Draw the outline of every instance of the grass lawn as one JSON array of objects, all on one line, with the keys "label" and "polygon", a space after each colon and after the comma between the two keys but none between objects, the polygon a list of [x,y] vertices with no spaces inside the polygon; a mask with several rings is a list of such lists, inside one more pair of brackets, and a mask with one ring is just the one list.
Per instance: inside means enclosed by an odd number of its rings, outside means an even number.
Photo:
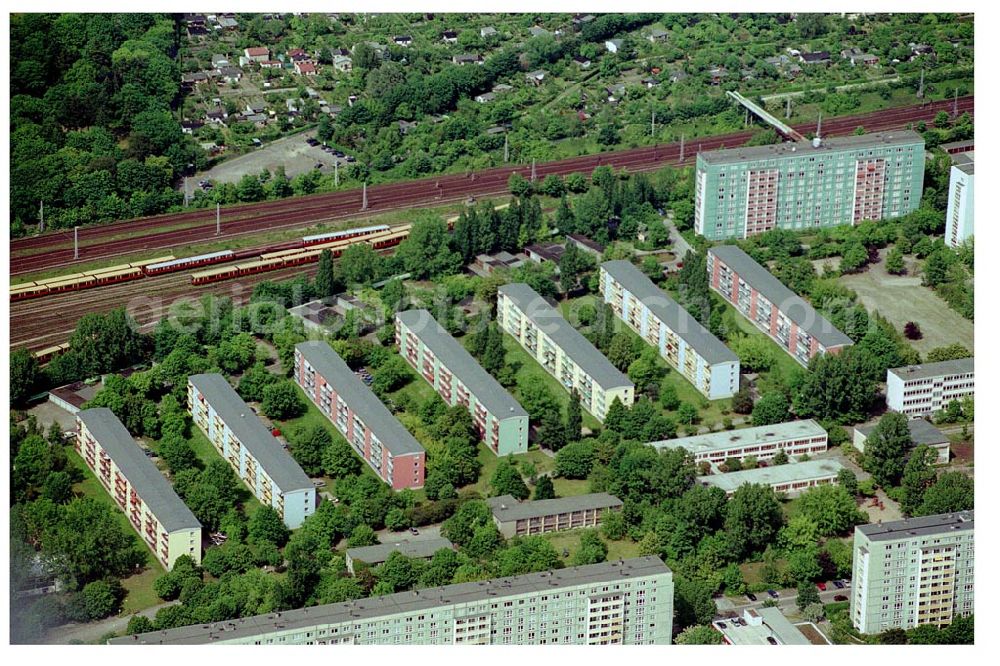
[{"label": "grass lawn", "polygon": [[[566,565],[571,566],[572,560],[580,546],[580,539],[584,530],[577,529],[550,533],[543,535],[554,547]],[[602,539],[608,547],[608,554],[606,559],[609,561],[639,557],[639,544],[627,538],[620,541],[610,541],[602,535]],[[564,549],[569,553],[567,557],[562,557]]]},{"label": "grass lawn", "polygon": [[586,479],[575,479],[553,478],[553,485],[557,497],[567,497],[581,495],[589,493],[590,482]]},{"label": "grass lawn", "polygon": [[124,579],[122,583],[127,592],[123,605],[122,615],[129,615],[163,602],[153,590],[153,584],[157,578],[163,574],[164,570],[159,566],[155,568],[148,568],[139,573]]},{"label": "grass lawn", "polygon": [[[477,482],[465,487],[476,490],[484,496],[488,495],[490,480],[501,460],[480,441],[478,459],[482,464],[480,475]],[[513,454],[509,457],[517,463],[533,463],[538,474],[550,471],[554,466],[554,459],[548,456],[539,449],[535,448],[521,454]],[[529,488],[533,493],[533,488],[529,484]]]},{"label": "grass lawn", "polygon": [[[191,433],[187,440],[203,465],[207,465],[217,460],[224,460],[207,437],[196,425],[192,424]],[[244,515],[249,516],[262,506],[255,496],[246,487],[240,478],[241,488],[245,491],[242,498],[243,510]]]}]

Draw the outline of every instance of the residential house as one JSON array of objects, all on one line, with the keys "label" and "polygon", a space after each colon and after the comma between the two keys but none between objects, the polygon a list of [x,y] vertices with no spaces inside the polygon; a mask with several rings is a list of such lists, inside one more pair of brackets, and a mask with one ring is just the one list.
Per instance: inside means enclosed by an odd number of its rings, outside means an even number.
[{"label": "residential house", "polygon": [[238,22],[235,18],[225,17],[218,20],[219,27],[225,30],[234,30],[238,29]]},{"label": "residential house", "polygon": [[909,43],[908,45],[911,50],[911,61],[922,55],[934,55],[935,51],[931,45],[919,43]]},{"label": "residential house", "polygon": [[487,38],[498,35],[498,33],[495,28],[491,26],[487,26],[480,29],[480,34],[481,38]]},{"label": "residential house", "polygon": [[227,83],[233,84],[239,82],[243,75],[242,70],[236,67],[229,66],[231,67],[223,67],[219,69],[220,77]]},{"label": "residential house", "polygon": [[230,63],[227,56],[220,54],[213,54],[211,62],[214,68],[220,68],[225,67],[230,65]]},{"label": "residential house", "polygon": [[206,123],[213,123],[221,125],[225,125],[225,120],[228,116],[224,108],[217,108],[206,111],[205,116]]},{"label": "residential house", "polygon": [[820,51],[818,52],[803,52],[798,56],[801,63],[808,64],[829,64],[831,61],[830,53],[827,51]]},{"label": "residential house", "polygon": [[577,14],[572,17],[572,25],[579,27],[594,20],[596,18],[593,14],[589,14],[583,15]]},{"label": "residential house", "polygon": [[269,117],[265,114],[259,113],[257,114],[245,114],[243,120],[246,122],[252,123],[258,126],[258,127],[262,127],[266,125]]},{"label": "residential house", "polygon": [[677,83],[684,80],[688,78],[687,73],[682,70],[678,69],[671,72],[669,79],[671,83]]},{"label": "residential house", "polygon": [[290,98],[285,100],[287,110],[289,114],[297,114],[299,109],[298,110],[297,100],[294,98]]},{"label": "residential house", "polygon": [[333,66],[336,71],[343,72],[351,72],[353,68],[353,62],[351,57],[342,55],[335,55],[333,58]]},{"label": "residential house", "polygon": [[315,76],[318,71],[316,66],[314,63],[306,61],[295,62],[294,68],[296,73],[300,75]]},{"label": "residential house", "polygon": [[840,55],[845,59],[850,61],[851,65],[855,67],[859,63],[866,66],[873,66],[879,63],[879,57],[862,51],[856,47],[842,50]]},{"label": "residential house", "polygon": [[276,60],[267,60],[262,62],[258,63],[261,69],[281,69],[283,65],[282,61]]},{"label": "residential house", "polygon": [[607,101],[612,104],[616,104],[623,98],[625,91],[625,83],[618,83],[605,88],[607,95]]},{"label": "residential house", "polygon": [[200,128],[204,126],[204,123],[197,121],[183,121],[181,124],[182,132],[190,135]]},{"label": "residential house", "polygon": [[660,85],[659,79],[652,77],[647,77],[643,79],[642,78],[641,82],[647,89],[651,89]]},{"label": "residential house", "polygon": [[251,62],[262,62],[270,59],[270,50],[266,47],[249,47],[244,50],[244,57]]},{"label": "residential house", "polygon": [[202,71],[189,73],[182,74],[181,84],[189,88],[190,88],[196,85],[207,83],[209,79],[208,75]]},{"label": "residential house", "polygon": [[458,32],[449,30],[442,33],[442,39],[445,43],[452,44],[457,44],[458,40]]},{"label": "residential house", "polygon": [[669,32],[666,31],[659,28],[653,28],[650,32],[648,36],[648,40],[653,43],[661,42],[665,42],[669,37]]},{"label": "residential house", "polygon": [[393,41],[396,45],[404,47],[408,47],[412,44],[413,40],[411,36],[407,35],[401,35],[393,37]]},{"label": "residential house", "polygon": [[266,103],[262,100],[254,100],[247,103],[246,108],[246,114],[260,114],[265,113],[267,108]]},{"label": "residential house", "polygon": [[605,46],[608,52],[615,54],[619,52],[623,45],[623,39],[612,39],[605,41]]},{"label": "residential house", "polygon": [[498,84],[492,88],[492,92],[496,94],[500,94],[512,91],[513,90],[513,86],[506,84]]},{"label": "residential house", "polygon": [[453,56],[452,61],[454,64],[461,65],[472,63],[482,65],[484,61],[483,57],[479,55],[463,54],[459,55]]}]

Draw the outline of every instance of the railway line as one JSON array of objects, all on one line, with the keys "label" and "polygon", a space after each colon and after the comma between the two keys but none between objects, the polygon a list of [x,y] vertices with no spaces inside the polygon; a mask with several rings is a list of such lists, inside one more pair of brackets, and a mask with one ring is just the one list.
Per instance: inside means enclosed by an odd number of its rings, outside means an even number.
[{"label": "railway line", "polygon": [[[317,222],[344,220],[395,209],[437,205],[461,201],[469,197],[502,194],[507,191],[507,180],[513,172],[530,177],[531,166],[520,165],[511,167],[499,167],[468,175],[457,174],[368,187],[368,209],[361,211],[361,189],[356,189],[226,208],[222,216],[222,235],[215,235],[214,210],[204,209],[82,229],[80,261],[73,260],[71,233],[63,231],[12,242],[11,275],[20,275],[64,266],[68,268],[79,262],[113,258],[144,251],[167,251],[190,244],[231,239],[268,231],[303,227]],[[634,172],[651,170],[670,164],[683,165],[693,163],[696,151],[741,146],[752,133],[746,131],[688,141],[684,161],[680,160],[680,144],[674,143],[565,159],[536,165],[535,173],[539,180],[550,174],[564,175],[577,171],[588,171],[599,165],[609,165]],[[869,132],[898,128],[921,121],[931,122],[938,111],[952,112],[955,102],[946,100],[926,104],[825,120],[823,130],[827,136],[852,132],[860,124]],[[974,111],[974,96],[958,99],[958,113]],[[813,129],[812,124],[799,124],[793,128],[804,133]],[[204,224],[177,229],[178,225],[199,223]],[[173,227],[165,231],[155,231],[164,227]]]}]

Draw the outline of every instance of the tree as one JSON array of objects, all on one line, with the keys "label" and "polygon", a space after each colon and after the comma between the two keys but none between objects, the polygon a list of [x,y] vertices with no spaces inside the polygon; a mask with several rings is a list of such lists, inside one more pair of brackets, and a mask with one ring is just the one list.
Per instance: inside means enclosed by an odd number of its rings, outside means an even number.
[{"label": "tree", "polygon": [[450,249],[448,228],[444,221],[435,216],[420,219],[413,224],[410,234],[398,247],[395,253],[404,270],[410,273],[416,279],[421,279],[454,273],[461,267],[462,257]]},{"label": "tree", "polygon": [[673,384],[665,383],[660,388],[659,400],[662,407],[669,411],[677,410],[681,402],[677,395],[676,388]]},{"label": "tree", "polygon": [[369,284],[378,279],[382,273],[382,259],[368,243],[355,243],[348,246],[341,255],[339,262],[340,271],[345,283],[350,284]]},{"label": "tree", "polygon": [[772,457],[771,464],[776,466],[781,465],[787,464],[789,460],[788,456],[782,448]]},{"label": "tree", "polygon": [[693,405],[683,401],[677,408],[677,419],[681,424],[690,425],[697,423],[700,418],[697,408]]},{"label": "tree", "polygon": [[142,615],[133,615],[129,620],[126,629],[126,635],[135,635],[149,632],[154,630],[154,625],[152,620]]},{"label": "tree", "polygon": [[813,418],[841,423],[859,422],[865,420],[876,393],[876,381],[865,366],[867,359],[863,351],[850,348],[838,354],[817,354],[809,362],[808,371],[799,382],[793,395],[793,408],[798,417]]},{"label": "tree", "polygon": [[922,338],[922,332],[918,324],[909,320],[904,327],[904,334],[907,339],[914,340],[918,340]]},{"label": "tree", "polygon": [[608,551],[608,547],[601,538],[597,529],[589,529],[582,532],[580,540],[580,547],[573,557],[573,564],[577,566],[593,564],[599,563],[605,561]]},{"label": "tree", "polygon": [[899,247],[893,247],[887,254],[885,260],[885,267],[887,272],[893,275],[901,275],[906,272],[903,253]]},{"label": "tree", "polygon": [[906,464],[901,478],[902,496],[900,502],[900,507],[904,514],[911,516],[918,510],[922,503],[925,492],[936,481],[936,474],[933,467],[937,457],[936,451],[923,444],[918,446],[912,451]]},{"label": "tree", "polygon": [[362,464],[347,441],[338,436],[333,438],[332,442],[323,453],[322,462],[324,471],[333,479],[340,479],[352,477],[361,473]]},{"label": "tree", "polygon": [[679,626],[687,626],[710,623],[718,612],[712,597],[713,591],[712,587],[704,581],[675,576],[674,596],[675,620]]},{"label": "tree", "polygon": [[332,444],[332,438],[329,431],[320,424],[316,423],[297,429],[287,436],[291,445],[291,453],[293,457],[307,474],[311,476],[317,476],[322,473],[324,456],[326,451]]},{"label": "tree", "polygon": [[817,526],[821,535],[826,536],[844,533],[865,520],[865,515],[858,511],[854,496],[843,487],[828,484],[815,487],[802,494],[799,499],[799,508],[802,515],[811,519]]},{"label": "tree", "polygon": [[279,547],[284,546],[290,535],[289,531],[278,512],[271,506],[265,505],[257,509],[250,518],[247,526],[249,539],[253,543],[265,541],[272,543]]},{"label": "tree", "polygon": [[859,489],[857,477],[853,471],[847,468],[843,468],[838,473],[837,480],[837,484],[852,496],[857,496]]},{"label": "tree", "polygon": [[317,272],[315,278],[315,288],[318,296],[323,297],[327,297],[332,296],[337,293],[339,285],[336,284],[336,279],[334,273],[334,266],[331,251],[327,249],[321,252],[318,264]]},{"label": "tree", "polygon": [[864,456],[862,460],[864,469],[870,473],[875,483],[884,488],[896,486],[904,471],[906,454],[913,444],[908,425],[908,419],[906,415],[894,412],[885,414],[873,430],[866,443]]},{"label": "tree", "polygon": [[801,612],[811,604],[821,602],[818,591],[814,584],[807,581],[802,581],[798,583],[797,590],[796,605]]},{"label": "tree", "polygon": [[374,545],[378,543],[377,537],[373,528],[365,524],[358,524],[351,532],[348,542],[349,547],[358,547]]},{"label": "tree", "polygon": [[594,461],[594,453],[593,446],[590,440],[571,442],[557,452],[555,458],[555,473],[561,477],[571,479],[585,479],[590,474]]},{"label": "tree", "polygon": [[581,436],[583,418],[582,417],[582,408],[579,394],[574,387],[571,391],[570,400],[567,406],[567,411],[565,431],[565,438],[567,442],[575,442],[579,440]]},{"label": "tree", "polygon": [[772,346],[763,336],[740,336],[730,341],[729,345],[733,351],[739,357],[741,370],[745,368],[747,372],[763,372],[771,369],[776,361]]},{"label": "tree", "polygon": [[767,544],[772,542],[783,523],[783,516],[780,505],[770,487],[756,484],[746,484],[737,489],[727,506],[724,527],[734,549],[734,554],[740,557],[762,550]]},{"label": "tree", "polygon": [[84,586],[81,593],[87,616],[90,620],[97,620],[109,616],[119,608],[124,592],[119,581],[112,579],[111,581],[101,580],[91,582]]},{"label": "tree", "polygon": [[306,407],[294,383],[288,380],[270,384],[263,389],[263,398],[261,404],[262,411],[269,418],[283,420],[297,417],[305,412]]},{"label": "tree", "polygon": [[630,364],[637,359],[639,354],[634,339],[630,334],[623,331],[617,334],[611,339],[607,355],[608,359],[615,367],[624,372],[628,369]]},{"label": "tree", "polygon": [[817,544],[820,535],[819,528],[813,519],[808,516],[800,514],[792,517],[781,530],[779,540],[781,547],[788,551],[793,551],[813,547]]},{"label": "tree", "polygon": [[788,400],[784,393],[777,391],[772,391],[763,395],[755,404],[752,411],[752,422],[754,426],[761,426],[784,422],[788,419],[789,413],[789,405]]},{"label": "tree", "polygon": [[678,634],[674,641],[675,644],[682,645],[718,645],[723,643],[723,634],[712,627],[707,625],[694,625],[686,628]]},{"label": "tree", "polygon": [[839,268],[842,273],[853,273],[858,271],[868,263],[868,253],[864,246],[858,241],[851,241],[843,245],[842,256]]},{"label": "tree", "polygon": [[508,190],[514,197],[523,198],[531,194],[533,187],[530,181],[526,179],[518,173],[512,173],[508,180]]},{"label": "tree", "polygon": [[541,476],[536,484],[533,498],[534,500],[555,499],[555,492],[552,480],[549,476]]},{"label": "tree", "polygon": [[126,531],[110,506],[91,498],[85,498],[71,502],[58,510],[58,521],[43,532],[40,539],[42,550],[59,559],[66,573],[82,583],[98,580],[108,576],[121,577],[145,563],[147,554],[133,532]]},{"label": "tree", "polygon": [[928,352],[925,360],[928,363],[934,363],[944,361],[971,357],[972,353],[965,347],[959,343],[954,343],[951,345],[935,348]]},{"label": "tree", "polygon": [[490,481],[491,496],[499,496],[508,494],[520,500],[528,499],[530,493],[519,472],[512,462],[508,459],[503,459],[498,465]]},{"label": "tree", "polygon": [[566,425],[561,419],[558,410],[546,410],[542,415],[538,428],[538,442],[553,451],[557,451],[563,447],[566,443]]},{"label": "tree", "polygon": [[10,398],[12,406],[23,404],[26,399],[33,395],[40,373],[37,360],[26,348],[19,348],[10,354],[9,360],[10,366]]},{"label": "tree", "polygon": [[974,487],[973,480],[962,472],[953,471],[942,473],[935,483],[924,491],[920,506],[912,513],[916,516],[931,515],[970,510],[974,509]]},{"label": "tree", "polygon": [[[750,414],[753,409],[754,403],[751,391],[747,388],[742,388],[731,398],[731,405],[732,411],[738,414]],[[662,393],[661,398],[662,401]]]}]

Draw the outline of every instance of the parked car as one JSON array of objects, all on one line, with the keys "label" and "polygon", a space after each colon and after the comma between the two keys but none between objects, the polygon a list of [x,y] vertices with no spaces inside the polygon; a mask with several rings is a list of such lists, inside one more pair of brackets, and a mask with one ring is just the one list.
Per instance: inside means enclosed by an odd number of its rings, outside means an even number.
[{"label": "parked car", "polygon": [[849,588],[852,582],[848,579],[841,579],[840,581],[844,586],[845,588]]},{"label": "parked car", "polygon": [[345,153],[339,150],[333,150],[332,153],[335,156],[341,158],[345,157]]},{"label": "parked car", "polygon": [[345,158],[346,162],[351,163],[352,163],[356,162],[356,158],[354,156],[348,155]]},{"label": "parked car", "polygon": [[778,644],[775,638],[771,636],[767,636],[766,638],[769,644],[773,645],[777,645]]},{"label": "parked car", "polygon": [[848,601],[848,597],[844,595],[836,595],[835,594],[834,599],[835,602],[839,602]]},{"label": "parked car", "polygon": [[832,582],[835,588],[839,589],[843,589],[845,586],[843,582],[839,580],[834,580]]},{"label": "parked car", "polygon": [[319,141],[318,141],[314,138],[308,138],[306,141],[307,144],[311,146],[315,146],[319,145]]},{"label": "parked car", "polygon": [[745,596],[749,601],[753,602],[757,601],[757,596],[752,593],[747,593]]},{"label": "parked car", "polygon": [[775,591],[770,589],[768,591],[767,589],[767,594],[773,599],[778,599],[780,595]]},{"label": "parked car", "polygon": [[415,535],[419,535],[419,530],[415,527],[411,527],[409,531],[410,531],[411,534]]},{"label": "parked car", "polygon": [[725,629],[727,626],[725,622],[720,621],[715,623],[721,629]]},{"label": "parked car", "polygon": [[826,591],[827,587],[825,582],[818,582],[817,581],[816,586],[820,591]]},{"label": "parked car", "polygon": [[324,165],[322,162],[318,162],[314,164],[314,169],[322,169]]}]

